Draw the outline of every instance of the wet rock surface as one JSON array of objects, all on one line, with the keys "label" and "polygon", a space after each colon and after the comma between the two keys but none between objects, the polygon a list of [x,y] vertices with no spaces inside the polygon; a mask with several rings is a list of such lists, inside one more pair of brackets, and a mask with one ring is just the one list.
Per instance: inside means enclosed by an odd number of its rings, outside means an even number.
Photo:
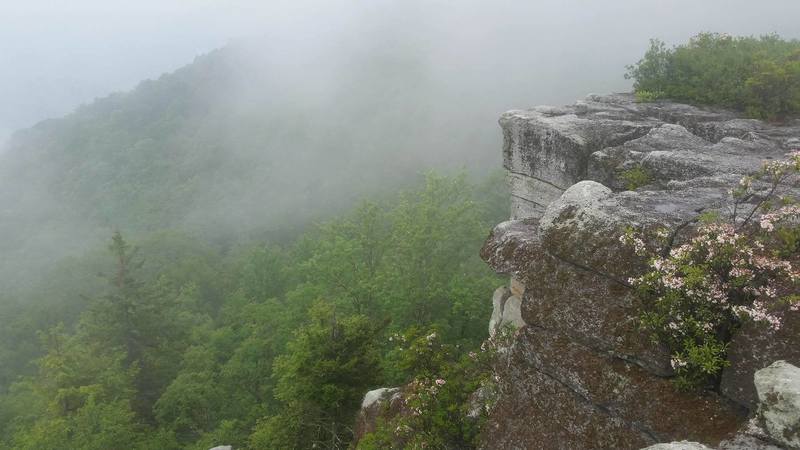
[{"label": "wet rock surface", "polygon": [[512,194],[512,218],[539,217],[550,204],[575,182],[591,179],[615,190],[625,189],[625,171],[640,167],[648,176],[650,182],[660,189],[670,189],[670,183],[692,180],[699,184],[721,187],[727,186],[733,175],[751,172],[764,160],[779,158],[789,150],[800,146],[800,123],[795,121],[784,126],[775,126],[755,120],[738,118],[731,112],[699,108],[670,102],[638,103],[628,94],[592,95],[574,105],[556,108],[547,106],[506,112],[499,120],[504,136],[504,166],[508,171]]},{"label": "wet rock surface", "polygon": [[663,443],[650,446],[642,450],[713,450],[708,447],[699,443],[686,441],[680,441],[682,442]]},{"label": "wet rock surface", "polygon": [[[756,372],[754,379],[758,394],[757,412],[754,417],[740,428],[734,436],[721,442],[716,449],[721,450],[779,450],[800,448],[800,439],[798,439],[800,428],[800,369],[783,361],[777,361],[767,367]],[[699,447],[692,447],[700,444],[683,441],[660,444],[649,447],[645,450],[661,449],[665,450],[687,448],[710,448],[705,446]]]},{"label": "wet rock surface", "polygon": [[[526,326],[517,331],[506,362],[499,369],[501,395],[489,418],[484,438],[485,448],[599,449],[637,449],[663,442],[688,440],[716,448],[744,448],[748,445],[772,445],[740,432],[755,407],[754,373],[778,359],[796,361],[800,340],[797,328],[786,327],[780,337],[770,338],[758,330],[745,330],[731,345],[732,368],[726,370],[721,393],[685,394],[673,388],[668,353],[637,327],[639,307],[627,280],[643,271],[646,263],[618,240],[627,228],[650,229],[682,226],[709,210],[725,211],[731,186],[742,176],[757,171],[764,160],[780,158],[800,142],[800,123],[776,126],[737,117],[731,113],[671,103],[638,104],[628,95],[593,96],[568,107],[544,107],[505,113],[500,120],[504,135],[504,164],[509,173],[512,198],[511,220],[495,226],[480,254],[492,269],[515,280],[498,298],[504,308],[517,284],[520,317]],[[647,177],[635,190],[627,190],[633,168]],[[687,226],[677,240],[692,230]]]},{"label": "wet rock surface", "polygon": [[777,361],[769,366],[756,372],[754,380],[758,396],[759,403],[757,415],[758,423],[774,441],[792,449],[800,449],[800,368],[783,361]]},{"label": "wet rock surface", "polygon": [[401,413],[403,406],[402,392],[400,388],[381,388],[370,391],[365,394],[356,422],[354,430],[354,442],[358,442],[365,434],[375,431],[380,418],[390,418]]}]

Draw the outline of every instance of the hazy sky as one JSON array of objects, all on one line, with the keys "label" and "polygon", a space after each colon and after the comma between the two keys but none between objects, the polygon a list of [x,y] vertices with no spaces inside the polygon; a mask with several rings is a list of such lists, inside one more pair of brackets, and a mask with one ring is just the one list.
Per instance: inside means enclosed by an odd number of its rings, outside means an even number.
[{"label": "hazy sky", "polygon": [[[640,56],[650,36],[676,43],[701,30],[746,34],[777,32],[787,37],[799,37],[800,0],[567,0],[549,1],[527,0],[364,0],[360,1],[184,0],[0,0],[0,142],[13,129],[28,126],[44,118],[63,115],[78,105],[114,91],[128,89],[144,78],[152,78],[190,62],[195,56],[242,37],[264,35],[297,43],[310,36],[359,33],[389,24],[420,28],[420,40],[443,74],[454,77],[467,88],[498,92],[496,108],[526,107],[534,103],[568,101],[584,93],[626,88],[621,67]],[[507,88],[519,86],[519,98],[516,102],[509,94]]]}]

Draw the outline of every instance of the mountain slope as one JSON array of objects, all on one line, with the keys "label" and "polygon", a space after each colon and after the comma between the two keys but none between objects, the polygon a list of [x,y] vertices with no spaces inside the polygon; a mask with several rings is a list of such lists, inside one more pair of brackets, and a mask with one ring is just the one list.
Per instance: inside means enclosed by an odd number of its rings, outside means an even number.
[{"label": "mountain slope", "polygon": [[[303,53],[283,53],[277,43],[237,44],[209,53],[176,72],[142,83],[132,92],[114,94],[84,106],[64,118],[46,121],[14,135],[0,158],[0,250],[5,255],[0,274],[16,278],[30,267],[39,267],[107,237],[113,229],[137,233],[177,227],[214,239],[292,228],[349,205],[366,192],[389,192],[428,167],[448,168],[489,166],[495,158],[482,151],[496,137],[491,133],[462,132],[453,140],[446,129],[459,119],[458,106],[444,85],[431,76],[426,60],[412,51],[393,49],[391,54],[364,47],[353,47],[337,60],[327,57],[324,44]],[[467,130],[478,117],[464,117]]]}]

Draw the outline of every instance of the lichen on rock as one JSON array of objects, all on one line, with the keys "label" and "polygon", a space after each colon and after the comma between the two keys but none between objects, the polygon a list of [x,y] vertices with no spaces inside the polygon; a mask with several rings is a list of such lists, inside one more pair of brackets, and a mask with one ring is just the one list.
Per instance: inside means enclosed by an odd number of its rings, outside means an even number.
[{"label": "lichen on rock", "polygon": [[[737,117],[732,113],[666,102],[639,104],[629,95],[590,96],[574,105],[565,107],[543,107],[506,113],[500,119],[504,137],[504,166],[508,170],[512,196],[511,220],[496,226],[480,253],[490,267],[525,287],[513,296],[506,287],[496,293],[493,323],[498,323],[510,298],[518,298],[522,327],[510,349],[509,364],[499,369],[501,382],[498,401],[489,418],[484,437],[486,448],[636,449],[662,442],[689,440],[708,446],[727,445],[729,449],[742,448],[752,438],[738,433],[754,408],[753,373],[781,357],[798,364],[800,337],[796,333],[768,343],[768,361],[758,357],[764,344],[760,330],[751,330],[746,339],[734,339],[730,347],[735,375],[724,377],[720,392],[690,393],[677,391],[671,382],[670,354],[638,326],[640,300],[632,293],[627,280],[642,273],[647,262],[618,241],[626,229],[682,229],[675,239],[685,238],[701,211],[724,211],[731,185],[744,175],[757,171],[763,160],[780,158],[798,142],[800,122],[777,126]],[[640,168],[648,174],[647,184],[629,191],[622,174],[630,168]]]},{"label": "lichen on rock", "polygon": [[777,361],[769,366],[756,372],[754,381],[758,395],[759,403],[757,417],[761,425],[771,438],[777,442],[789,448],[796,449],[800,448],[800,368],[783,361]]}]

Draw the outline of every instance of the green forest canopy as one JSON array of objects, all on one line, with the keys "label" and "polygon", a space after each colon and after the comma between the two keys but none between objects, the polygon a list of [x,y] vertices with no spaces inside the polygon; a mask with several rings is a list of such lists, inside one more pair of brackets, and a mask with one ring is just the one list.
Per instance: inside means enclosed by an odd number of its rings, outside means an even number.
[{"label": "green forest canopy", "polygon": [[125,442],[128,449],[208,448],[225,443],[241,448],[308,448],[315,442],[348,442],[360,399],[368,389],[411,381],[417,369],[397,359],[397,349],[388,338],[397,333],[435,332],[444,345],[475,350],[486,337],[491,291],[501,282],[478,258],[477,251],[489,228],[507,215],[507,198],[502,177],[496,176],[474,185],[464,176],[427,175],[423,185],[378,203],[365,202],[339,218],[322,223],[285,245],[251,243],[224,254],[183,233],[158,232],[135,246],[115,232],[107,250],[76,259],[51,275],[50,285],[65,287],[64,295],[50,296],[55,291],[43,284],[36,299],[23,305],[2,304],[0,314],[9,327],[0,328],[0,447],[20,449],[108,449]]}]

